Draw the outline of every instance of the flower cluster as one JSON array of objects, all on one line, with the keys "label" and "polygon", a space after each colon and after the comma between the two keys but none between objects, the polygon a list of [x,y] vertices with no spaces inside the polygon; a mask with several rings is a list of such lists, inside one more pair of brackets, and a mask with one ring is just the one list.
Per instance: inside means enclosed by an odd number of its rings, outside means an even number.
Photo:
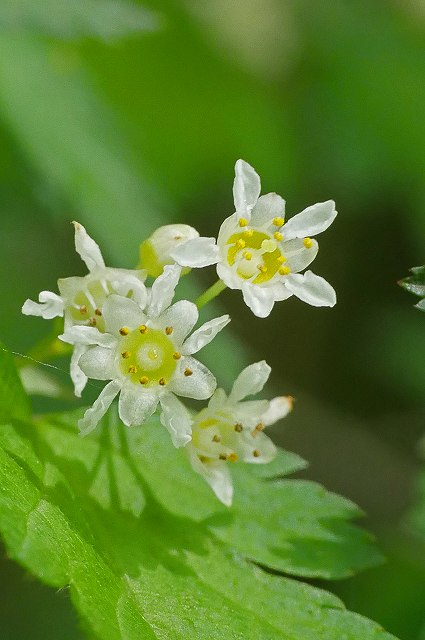
[{"label": "flower cluster", "polygon": [[[283,198],[273,193],[260,196],[260,180],[254,168],[238,159],[235,169],[234,193],[235,213],[224,220],[217,239],[201,237],[195,229],[183,224],[162,226],[141,244],[139,269],[129,270],[106,267],[100,249],[81,224],[74,222],[76,250],[87,265],[88,275],[58,279],[59,294],[47,291],[39,293],[39,303],[28,299],[23,306],[22,313],[49,319],[60,316],[64,318],[64,331],[58,338],[73,346],[70,369],[76,395],[80,396],[88,379],[107,381],[100,395],[78,423],[83,436],[94,429],[117,396],[119,417],[126,426],[140,426],[159,408],[160,420],[169,433],[175,447],[184,447],[194,470],[202,475],[220,500],[227,505],[231,505],[233,490],[227,462],[268,463],[276,454],[276,448],[264,432],[264,428],[286,416],[292,407],[292,397],[277,397],[270,401],[244,399],[261,391],[270,374],[270,367],[263,361],[247,366],[237,378],[229,395],[218,387],[213,373],[194,356],[231,321],[227,314],[208,321],[195,330],[199,308],[225,288],[240,289],[247,305],[258,318],[269,315],[275,303],[293,295],[314,306],[333,306],[336,301],[335,291],[325,280],[309,271],[300,274],[314,259],[318,250],[318,242],[311,237],[325,230],[336,216],[334,203],[330,201],[309,207],[285,223]],[[195,303],[188,300],[173,300],[181,276],[192,268],[205,267],[216,263],[219,281]],[[208,405],[196,412],[179,399],[209,400]],[[154,278],[149,287],[145,284],[148,277]]]}]

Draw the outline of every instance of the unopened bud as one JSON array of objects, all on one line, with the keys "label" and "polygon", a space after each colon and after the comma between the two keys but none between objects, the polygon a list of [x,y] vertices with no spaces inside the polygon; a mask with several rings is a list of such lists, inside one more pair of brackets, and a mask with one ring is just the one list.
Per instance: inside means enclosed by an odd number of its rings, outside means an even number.
[{"label": "unopened bud", "polygon": [[174,224],[162,226],[155,230],[153,234],[140,245],[140,259],[138,268],[147,270],[149,276],[156,277],[162,274],[164,266],[168,264],[174,264],[174,261],[169,254],[179,245],[189,240],[199,237],[199,233],[193,227],[183,224]]}]

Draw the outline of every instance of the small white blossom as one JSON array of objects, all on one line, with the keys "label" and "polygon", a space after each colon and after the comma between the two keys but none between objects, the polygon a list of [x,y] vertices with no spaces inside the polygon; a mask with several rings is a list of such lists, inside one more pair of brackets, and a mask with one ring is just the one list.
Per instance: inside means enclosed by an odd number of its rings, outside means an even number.
[{"label": "small white blossom", "polygon": [[[46,319],[51,319],[55,317],[64,317],[65,330],[74,325],[96,327],[101,333],[104,329],[104,320],[102,314],[103,305],[108,296],[113,293],[125,296],[129,296],[142,306],[146,304],[147,292],[144,282],[146,278],[146,272],[141,270],[133,270],[110,268],[106,267],[99,247],[89,235],[81,224],[74,222],[75,234],[75,247],[77,252],[88,267],[89,273],[83,277],[70,277],[57,280],[60,295],[45,290],[39,294],[39,303],[27,299],[22,308],[22,312],[26,315],[40,316]],[[80,396],[87,382],[87,376],[83,373],[78,364],[79,359],[86,349],[87,345],[75,345],[71,359],[70,372],[74,384],[76,396]]]},{"label": "small white blossom", "polygon": [[111,294],[103,305],[104,333],[94,327],[82,326],[70,326],[60,338],[66,342],[76,345],[82,344],[88,347],[79,360],[79,365],[88,378],[100,380],[110,380],[94,403],[79,422],[82,436],[94,429],[116,396],[120,394],[118,407],[121,420],[128,426],[141,425],[153,414],[159,402],[161,406],[161,421],[170,433],[173,443],[177,447],[186,445],[191,437],[191,422],[183,405],[176,396],[180,396],[202,400],[209,398],[216,388],[216,381],[212,373],[192,356],[212,340],[229,322],[229,316],[225,315],[205,323],[187,338],[199,318],[196,305],[184,299],[170,306],[181,270],[178,265],[164,267],[164,273],[155,280],[151,290],[149,303],[144,312],[134,300]]},{"label": "small white blossom", "polygon": [[228,506],[232,504],[233,490],[232,480],[227,461],[234,462],[240,460],[250,463],[269,463],[276,456],[276,448],[270,438],[263,433],[263,429],[286,416],[292,408],[292,397],[277,397],[270,401],[265,400],[255,401],[243,401],[245,397],[260,392],[268,379],[271,370],[264,360],[246,367],[237,378],[229,396],[221,389],[217,389],[209,402],[208,407],[204,409],[193,418],[192,439],[186,446],[193,469],[203,476],[221,502]]},{"label": "small white blossom", "polygon": [[229,288],[242,290],[244,301],[256,316],[265,317],[269,315],[276,301],[282,301],[293,295],[313,306],[334,306],[336,302],[336,292],[326,280],[310,271],[300,274],[316,257],[319,243],[311,237],[327,229],[336,217],[335,204],[332,200],[310,206],[285,223],[285,202],[279,195],[272,193],[260,196],[260,178],[254,169],[241,159],[235,164],[235,177],[233,189],[235,213],[226,219],[221,226],[216,244],[214,238],[197,238],[190,240],[173,250],[171,255],[178,264],[187,267],[207,266],[216,263],[218,276]]},{"label": "small white blossom", "polygon": [[162,226],[155,230],[151,236],[140,245],[140,256],[139,267],[146,270],[147,274],[155,278],[162,274],[164,266],[175,262],[170,253],[176,248],[187,241],[199,237],[198,231],[189,225],[183,224],[171,224]]}]

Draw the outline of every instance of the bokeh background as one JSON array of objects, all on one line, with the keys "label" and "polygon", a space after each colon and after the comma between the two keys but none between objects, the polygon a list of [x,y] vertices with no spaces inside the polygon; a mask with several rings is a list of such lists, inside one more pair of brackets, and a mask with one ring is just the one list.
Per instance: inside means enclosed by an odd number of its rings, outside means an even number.
[{"label": "bokeh background", "polygon": [[[11,350],[24,354],[49,332],[48,322],[20,316],[21,303],[44,289],[55,290],[57,277],[85,273],[74,251],[71,220],[78,219],[99,242],[109,265],[132,267],[137,263],[139,243],[160,224],[175,222],[191,223],[204,235],[215,235],[222,218],[232,213],[233,164],[239,156],[251,163],[262,177],[263,192],[276,191],[286,199],[289,217],[314,202],[334,198],[340,216],[322,237],[314,271],[327,278],[338,291],[338,305],[333,309],[314,309],[294,299],[278,304],[269,319],[254,319],[237,292],[225,292],[209,312],[230,310],[233,325],[204,354],[224,386],[245,363],[264,358],[274,367],[269,392],[291,393],[297,400],[293,415],[273,430],[275,441],[307,458],[311,464],[305,475],[357,501],[368,515],[363,524],[375,533],[389,560],[386,565],[340,583],[320,584],[340,595],[349,608],[376,619],[403,640],[425,639],[425,534],[425,519],[416,505],[422,465],[418,443],[425,432],[425,316],[412,308],[414,300],[396,285],[412,266],[425,263],[425,3],[421,0],[148,0],[140,4],[106,0],[33,2],[0,0],[0,338]],[[65,594],[45,589],[7,559],[3,550],[0,562],[0,636],[6,640],[33,638],[75,640],[83,636]],[[187,276],[184,286],[191,295],[214,282],[214,268]],[[70,391],[66,362],[58,361],[52,380]],[[78,406],[78,401],[66,396],[47,407]],[[90,402],[97,389],[89,389],[83,401]],[[43,409],[46,401],[35,398],[35,410]]]}]

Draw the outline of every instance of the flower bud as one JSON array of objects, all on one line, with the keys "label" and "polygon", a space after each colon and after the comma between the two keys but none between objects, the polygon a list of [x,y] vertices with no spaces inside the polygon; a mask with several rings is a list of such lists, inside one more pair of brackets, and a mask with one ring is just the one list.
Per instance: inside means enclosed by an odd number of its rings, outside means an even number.
[{"label": "flower bud", "polygon": [[179,245],[189,240],[199,237],[199,233],[193,227],[183,224],[173,224],[159,227],[151,236],[140,245],[140,259],[138,268],[147,270],[149,276],[156,277],[162,274],[164,266],[168,264],[174,264],[174,261],[169,254]]}]

